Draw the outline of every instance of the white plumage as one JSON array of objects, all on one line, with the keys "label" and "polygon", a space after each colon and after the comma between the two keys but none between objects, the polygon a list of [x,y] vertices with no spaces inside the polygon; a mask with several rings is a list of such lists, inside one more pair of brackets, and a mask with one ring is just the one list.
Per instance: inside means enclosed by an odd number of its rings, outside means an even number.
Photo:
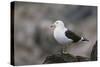
[{"label": "white plumage", "polygon": [[64,27],[64,26],[63,22],[58,20],[58,21],[55,22],[55,26],[56,26],[54,30],[54,38],[57,39],[55,40],[61,44],[68,44],[72,42],[73,41],[65,36],[65,31],[69,30],[68,29]]}]

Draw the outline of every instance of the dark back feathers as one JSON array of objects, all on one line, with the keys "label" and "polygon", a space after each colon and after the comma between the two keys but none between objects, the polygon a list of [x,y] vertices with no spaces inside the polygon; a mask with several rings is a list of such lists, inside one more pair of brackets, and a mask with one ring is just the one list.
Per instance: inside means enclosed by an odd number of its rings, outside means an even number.
[{"label": "dark back feathers", "polygon": [[73,42],[78,42],[81,38],[81,37],[77,35],[73,32],[69,30],[65,31],[65,34],[68,38],[73,40]]}]

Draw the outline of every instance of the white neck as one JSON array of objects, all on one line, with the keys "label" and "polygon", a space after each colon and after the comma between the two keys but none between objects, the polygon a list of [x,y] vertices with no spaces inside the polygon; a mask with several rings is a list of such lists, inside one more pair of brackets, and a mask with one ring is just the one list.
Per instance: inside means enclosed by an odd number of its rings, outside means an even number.
[{"label": "white neck", "polygon": [[65,31],[69,30],[63,26],[58,26],[60,27],[56,27],[55,30],[60,30],[64,31],[67,30]]}]

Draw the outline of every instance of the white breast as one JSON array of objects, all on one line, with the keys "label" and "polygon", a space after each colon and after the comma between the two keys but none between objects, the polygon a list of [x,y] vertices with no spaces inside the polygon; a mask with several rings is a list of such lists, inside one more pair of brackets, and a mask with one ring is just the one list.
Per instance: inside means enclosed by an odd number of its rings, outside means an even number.
[{"label": "white breast", "polygon": [[63,44],[68,44],[72,42],[72,40],[67,38],[65,35],[65,31],[68,30],[66,28],[62,29],[58,28],[55,28],[54,33],[54,37],[58,43]]}]

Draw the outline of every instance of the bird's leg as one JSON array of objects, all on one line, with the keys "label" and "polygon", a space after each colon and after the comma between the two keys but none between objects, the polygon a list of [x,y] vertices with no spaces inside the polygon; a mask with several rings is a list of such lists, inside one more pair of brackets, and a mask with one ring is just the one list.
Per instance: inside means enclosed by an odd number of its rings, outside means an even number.
[{"label": "bird's leg", "polygon": [[67,50],[67,45],[65,45],[61,47],[61,52],[60,52],[63,56],[63,54],[67,54],[68,53]]},{"label": "bird's leg", "polygon": [[64,54],[64,50],[65,46],[63,46],[65,45],[61,46],[61,51],[60,52],[62,56]]},{"label": "bird's leg", "polygon": [[67,51],[67,47],[69,46],[65,45],[64,44],[62,52],[63,54],[67,54],[68,52]]},{"label": "bird's leg", "polygon": [[60,52],[62,56],[63,54],[63,45],[61,48],[61,52]]}]

